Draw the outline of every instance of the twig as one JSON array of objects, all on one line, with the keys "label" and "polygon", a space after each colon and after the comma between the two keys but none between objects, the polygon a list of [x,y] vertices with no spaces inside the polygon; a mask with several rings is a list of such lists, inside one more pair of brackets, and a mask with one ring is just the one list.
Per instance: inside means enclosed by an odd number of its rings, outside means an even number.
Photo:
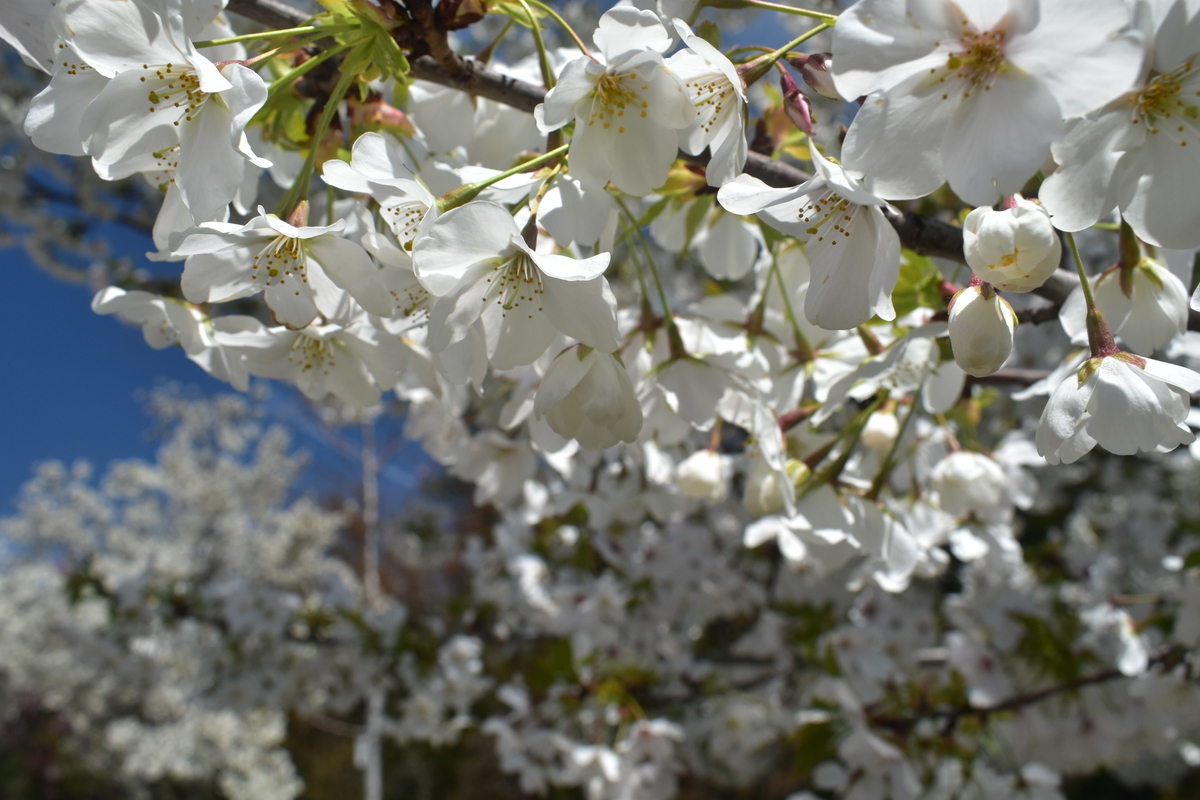
[{"label": "twig", "polygon": [[[1117,668],[1110,668],[1090,675],[1030,692],[1018,694],[991,705],[977,707],[958,705],[932,709],[910,716],[896,717],[872,714],[869,707],[865,709],[868,721],[872,724],[904,734],[925,718],[945,720],[945,730],[951,730],[961,718],[977,717],[983,720],[994,714],[1018,710],[1055,696],[1090,686],[1128,677]],[[1162,650],[1152,656],[1147,665],[1147,670],[1160,666],[1173,666],[1184,656],[1185,650],[1177,645]]]},{"label": "twig", "polygon": [[[455,55],[459,67],[458,74],[452,74],[429,55],[410,60],[412,77],[450,87],[531,113],[544,100],[545,91],[542,87],[504,75],[478,62]],[[920,254],[964,263],[962,230],[949,223],[926,215],[885,207],[885,215],[896,230],[903,245]],[[271,27],[288,28],[307,23],[309,15],[277,0],[229,0],[227,10]],[[751,151],[744,171],[772,186],[781,187],[799,185],[811,176],[790,164]],[[1036,293],[1059,306],[1079,283],[1077,277],[1067,270],[1058,270]],[[1030,321],[1044,321],[1057,312],[1057,308],[1048,305],[1030,312]],[[1200,331],[1200,312],[1191,311],[1188,329]],[[704,160],[681,152],[679,157],[695,162]]]}]

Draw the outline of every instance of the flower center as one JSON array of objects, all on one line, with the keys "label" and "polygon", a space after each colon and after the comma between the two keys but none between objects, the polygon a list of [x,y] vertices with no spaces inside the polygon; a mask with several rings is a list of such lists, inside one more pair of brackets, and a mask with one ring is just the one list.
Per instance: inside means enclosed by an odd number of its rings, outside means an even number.
[{"label": "flower center", "polygon": [[686,84],[686,88],[702,120],[701,127],[707,133],[711,131],[727,106],[728,99],[734,94],[734,87],[724,75],[717,74],[696,79]]},{"label": "flower center", "polygon": [[1181,146],[1188,146],[1187,136],[1177,136],[1186,133],[1189,127],[1195,129],[1200,118],[1200,105],[1196,102],[1200,93],[1189,97],[1184,88],[1195,71],[1193,62],[1189,61],[1180,67],[1168,73],[1154,75],[1150,82],[1133,96],[1134,113],[1133,124],[1144,122],[1149,133],[1158,134],[1164,131],[1178,139]]},{"label": "flower center", "polygon": [[[504,308],[502,316],[507,317],[508,312],[523,310],[527,312],[529,318],[533,319],[534,303],[538,313],[543,311],[541,297],[545,292],[539,270],[524,253],[520,253],[503,262],[498,263],[494,268],[494,274],[485,280],[488,285],[483,298],[484,305],[492,299]],[[526,308],[520,309],[524,302]]]},{"label": "flower center", "polygon": [[[164,66],[152,67],[146,63],[142,65],[147,74],[140,77],[140,81],[156,85],[148,92],[149,110],[152,114],[157,111],[179,109],[186,121],[191,121],[208,96],[199,89],[200,80],[194,70],[189,67],[185,68],[168,63]],[[151,73],[154,79],[147,81]],[[178,126],[180,121],[176,120],[174,124]]]},{"label": "flower center", "polygon": [[949,56],[947,66],[950,71],[973,84],[979,85],[994,74],[1006,71],[1007,67],[1003,52],[1005,34],[1003,30],[994,30],[981,33],[970,31],[963,33],[961,37],[963,49]]},{"label": "flower center", "polygon": [[288,357],[289,361],[300,364],[301,372],[318,371],[328,374],[329,370],[336,365],[336,351],[332,340],[324,340],[303,335],[299,335],[294,342]]},{"label": "flower center", "polygon": [[617,124],[617,133],[625,133],[625,127],[621,123],[627,112],[637,111],[643,119],[648,116],[649,101],[640,99],[639,91],[649,91],[649,84],[638,81],[638,72],[631,72],[625,75],[618,73],[606,73],[601,76],[592,94],[592,106],[588,123],[590,127],[600,122],[605,130]]},{"label": "flower center", "polygon": [[810,200],[798,210],[801,221],[813,224],[806,229],[806,233],[815,237],[819,243],[829,237],[831,247],[850,237],[848,225],[852,222],[855,211],[850,201],[843,198],[835,192],[828,192]]},{"label": "flower center", "polygon": [[252,269],[252,280],[258,282],[261,278],[267,287],[276,281],[281,285],[285,284],[287,278],[295,274],[303,284],[308,282],[306,271],[307,261],[300,239],[280,235],[276,237],[255,256]]},{"label": "flower center", "polygon": [[398,238],[401,245],[406,245],[415,239],[419,227],[429,209],[424,203],[417,201],[404,201],[393,205],[387,206],[382,209],[386,219],[393,232]]}]

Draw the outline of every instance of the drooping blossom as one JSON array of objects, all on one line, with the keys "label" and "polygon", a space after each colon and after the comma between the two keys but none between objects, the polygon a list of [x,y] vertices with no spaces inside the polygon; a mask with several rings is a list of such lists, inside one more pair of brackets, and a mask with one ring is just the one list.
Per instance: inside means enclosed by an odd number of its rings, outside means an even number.
[{"label": "drooping blossom", "polygon": [[817,175],[802,185],[788,189],[776,189],[751,176],[743,175],[722,187],[717,196],[724,209],[742,215],[755,214],[776,229],[805,240],[811,275],[804,311],[809,321],[828,330],[851,329],[876,315],[888,321],[895,317],[891,296],[900,271],[900,240],[880,208],[887,203],[867,189],[862,173],[824,158],[814,145],[811,150]]}]

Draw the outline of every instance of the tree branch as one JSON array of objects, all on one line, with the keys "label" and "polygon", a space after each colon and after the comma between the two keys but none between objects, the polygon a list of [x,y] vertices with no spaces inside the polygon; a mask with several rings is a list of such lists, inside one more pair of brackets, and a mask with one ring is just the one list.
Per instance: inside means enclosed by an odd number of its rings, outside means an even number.
[{"label": "tree branch", "polygon": [[[1018,694],[994,704],[979,707],[958,705],[940,708],[929,709],[924,713],[901,717],[872,714],[869,708],[865,709],[868,721],[875,725],[903,734],[910,730],[923,719],[944,719],[946,731],[951,730],[963,717],[977,717],[984,721],[990,716],[997,713],[1015,711],[1061,694],[1127,677],[1118,668],[1110,668],[1077,679],[1053,685],[1034,691]],[[1164,649],[1151,656],[1147,665],[1147,670],[1162,666],[1170,667],[1178,663],[1187,652],[1181,647],[1176,645]]]},{"label": "tree branch", "polygon": [[[458,56],[458,74],[452,74],[429,55],[410,60],[412,77],[450,87],[530,113],[544,100],[546,91],[540,86],[505,75],[473,60]],[[903,245],[920,254],[964,263],[962,230],[955,225],[922,214],[885,207],[885,216],[896,230]],[[278,0],[229,0],[227,10],[270,27],[285,28],[301,25],[309,19],[308,15]],[[795,186],[809,179],[809,175],[798,167],[751,151],[744,168],[745,172],[775,187]],[[1059,306],[1079,283],[1072,271],[1058,270],[1036,293]],[[1037,323],[1051,318],[1058,313],[1056,307],[1042,307],[1028,312],[1025,319]],[[1191,311],[1188,328],[1200,331],[1200,312]],[[680,157],[695,160],[681,152]]]}]

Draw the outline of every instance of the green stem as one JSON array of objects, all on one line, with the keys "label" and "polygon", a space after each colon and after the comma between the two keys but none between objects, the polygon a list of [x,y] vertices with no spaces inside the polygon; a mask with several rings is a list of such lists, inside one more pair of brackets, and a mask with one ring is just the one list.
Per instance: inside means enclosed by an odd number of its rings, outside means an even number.
[{"label": "green stem", "polygon": [[463,186],[448,193],[438,200],[438,206],[440,213],[462,205],[474,199],[487,188],[509,177],[535,168],[564,154],[569,150],[570,144],[565,144],[559,147],[503,172],[476,183]]},{"label": "green stem", "polygon": [[286,217],[299,200],[306,199],[312,174],[316,164],[317,152],[332,120],[346,94],[358,77],[359,70],[344,62],[342,66],[343,71],[339,80],[327,101],[313,133],[307,157],[299,177],[287,194],[280,206],[282,212],[281,217]]},{"label": "green stem", "polygon": [[739,66],[738,71],[747,86],[752,85],[770,70],[778,60],[784,57],[795,47],[822,32],[832,27],[832,23],[823,22],[775,51]]},{"label": "green stem", "polygon": [[636,236],[642,246],[646,261],[661,301],[668,328],[673,328],[675,324],[665,288],[654,262],[651,250],[642,230],[627,205],[621,197],[614,195],[614,198],[624,213],[627,219],[633,228]]},{"label": "green stem", "polygon": [[[734,0],[733,7],[755,8],[808,17],[820,20],[830,27],[835,23],[839,15],[826,13],[769,2],[765,0]],[[719,6],[720,2],[709,5]]]},{"label": "green stem", "polygon": [[1095,310],[1096,306],[1089,279],[1085,271],[1082,259],[1080,254],[1074,236],[1071,232],[1065,232],[1065,237],[1067,240],[1076,268],[1081,284],[1087,309],[1089,312]]},{"label": "green stem", "polygon": [[908,412],[900,424],[897,435],[890,448],[876,475],[868,492],[865,496],[869,499],[876,500],[895,463],[895,457],[905,433],[914,416],[919,402],[920,394],[924,386],[924,381],[922,381],[914,396]]},{"label": "green stem", "polygon": [[271,101],[286,87],[290,87],[294,81],[311,71],[325,61],[342,52],[346,48],[332,48],[323,52],[288,71],[271,82],[266,105],[270,105]]},{"label": "green stem", "polygon": [[[843,471],[853,452],[871,415],[880,408],[887,398],[887,392],[880,392],[871,404],[860,412],[834,441],[828,445],[829,450],[839,442],[846,442],[846,447],[836,460],[818,473],[812,464],[813,473],[804,492],[816,485],[834,483]],[[797,501],[804,495],[798,492]]]},{"label": "green stem", "polygon": [[358,25],[329,25],[327,26],[304,26],[286,29],[264,31],[217,39],[193,42],[193,46],[199,49],[274,38],[302,34],[317,34],[317,39],[342,31],[356,29]]},{"label": "green stem", "polygon": [[539,58],[539,63],[545,88],[549,91],[555,86],[555,80],[552,67],[541,31],[541,24],[535,16],[527,0],[518,0],[529,17],[536,48]]},{"label": "green stem", "polygon": [[501,42],[507,35],[515,24],[515,20],[510,17],[503,28],[494,40],[476,54],[475,60],[480,63],[487,64],[495,50]]},{"label": "green stem", "polygon": [[579,35],[574,30],[553,7],[539,0],[531,0],[529,1],[552,17],[566,32],[585,56],[592,57],[590,51]]},{"label": "green stem", "polygon": [[771,268],[780,286],[785,313],[792,327],[799,358],[802,363],[808,363],[815,360],[815,352],[802,331],[792,305],[788,289],[784,281],[776,259],[773,259]]}]

